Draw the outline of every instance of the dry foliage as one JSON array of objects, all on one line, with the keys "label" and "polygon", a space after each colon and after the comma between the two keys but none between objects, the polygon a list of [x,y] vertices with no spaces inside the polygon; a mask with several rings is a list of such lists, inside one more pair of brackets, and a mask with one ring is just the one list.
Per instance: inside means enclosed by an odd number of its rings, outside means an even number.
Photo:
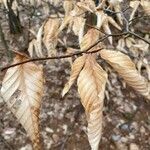
[{"label": "dry foliage", "polygon": [[[35,64],[31,58],[36,56],[39,57],[35,60],[55,59],[59,59],[60,57],[56,55],[58,45],[62,44],[69,49],[62,36],[64,32],[71,33],[77,36],[78,40],[78,47],[81,47],[77,54],[75,49],[71,48],[71,55],[63,56],[62,58],[75,56],[80,54],[82,56],[77,57],[71,66],[71,72],[70,77],[62,92],[62,97],[66,94],[77,79],[78,90],[81,100],[81,102],[84,107],[87,119],[88,126],[87,127],[87,135],[92,150],[99,150],[99,144],[102,134],[102,128],[103,108],[105,87],[108,75],[98,63],[97,59],[101,59],[110,65],[125,81],[129,85],[135,89],[140,94],[144,96],[148,99],[150,99],[150,92],[148,80],[139,73],[142,65],[146,68],[148,74],[148,78],[150,81],[150,69],[148,61],[144,59],[142,61],[138,61],[137,70],[135,64],[130,58],[130,57],[124,54],[128,51],[140,55],[140,51],[143,55],[149,53],[149,36],[141,38],[129,31],[129,21],[127,24],[127,19],[125,18],[120,5],[123,0],[111,0],[109,1],[105,0],[99,1],[98,5],[95,4],[93,0],[83,0],[77,1],[67,0],[62,2],[57,0],[58,1],[51,0],[52,4],[55,6],[62,4],[65,14],[52,15],[42,23],[37,33],[36,33],[30,29],[30,32],[34,33],[35,37],[31,39],[28,49],[31,59],[23,54],[16,53],[13,62],[14,66],[9,66],[2,83],[1,94],[8,107],[25,129],[29,136],[33,144],[34,150],[39,150],[41,149],[39,125],[39,115],[43,89],[43,80],[44,82],[42,67]],[[149,8],[150,2],[145,0],[139,1],[131,1],[130,6],[134,8],[130,17],[130,22],[134,17],[135,13],[140,5],[144,8],[145,14],[149,14]],[[23,0],[23,3],[35,6],[40,6],[44,4],[44,2],[40,0],[37,1],[33,0]],[[118,43],[116,47],[115,43],[114,45],[113,30],[120,32],[114,36],[122,36],[119,40],[115,39]],[[86,23],[91,16],[89,14],[95,15],[96,19],[94,21],[90,21],[91,25],[89,28]],[[19,5],[15,0],[12,6],[14,11],[18,9]],[[2,3],[7,10],[8,6],[7,0],[1,0],[0,3]],[[123,25],[126,27],[126,33],[121,32]],[[109,15],[110,12],[116,15],[117,19],[114,19],[113,15]],[[41,59],[39,58],[46,56],[46,58]],[[106,43],[103,41],[109,39]],[[125,36],[129,34],[131,37]],[[138,37],[134,39],[132,36]],[[30,60],[28,62],[21,62]],[[102,50],[99,53],[98,50]]]},{"label": "dry foliage", "polygon": [[[37,150],[41,149],[39,127],[39,115],[41,103],[41,100],[43,92],[43,72],[41,66],[38,66],[31,62],[31,63],[24,64],[13,68],[8,69],[3,80],[2,84],[1,93],[7,105],[12,112],[25,129],[28,134],[30,137],[33,143],[33,147]],[[21,54],[17,53],[15,58],[14,59],[13,63],[17,63],[27,59],[27,57]]]},{"label": "dry foliage", "polygon": [[81,102],[83,106],[84,106],[88,124],[87,133],[89,141],[90,144],[92,149],[94,150],[98,149],[100,140],[101,139],[102,129],[102,118],[103,106],[104,96],[105,86],[107,79],[107,74],[99,65],[96,61],[94,57],[95,56],[89,55],[86,59],[85,64],[83,69],[80,73],[78,79],[77,86],[78,84],[78,91],[81,98]]}]

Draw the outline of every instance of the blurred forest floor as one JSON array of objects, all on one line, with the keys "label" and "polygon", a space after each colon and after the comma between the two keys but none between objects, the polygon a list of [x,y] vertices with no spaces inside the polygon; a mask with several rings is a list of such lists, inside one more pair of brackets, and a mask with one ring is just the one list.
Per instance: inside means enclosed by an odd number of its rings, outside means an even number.
[{"label": "blurred forest floor", "polygon": [[[61,93],[63,88],[70,74],[70,65],[67,61],[61,60],[55,60],[51,61],[44,63],[45,88],[42,103],[41,113],[40,117],[41,133],[43,141],[44,150],[91,150],[85,133],[87,124],[83,108],[79,100],[79,96],[75,84],[71,89],[67,95],[62,100]],[[120,77],[112,70],[109,76],[110,85],[106,87],[108,96],[105,98],[105,102],[103,124],[103,136],[100,145],[100,149],[105,150],[150,150],[150,102],[147,102],[146,99],[141,96],[128,86],[125,86]],[[31,143],[24,130],[2,101],[0,104],[0,150],[31,150]],[[8,20],[4,12],[0,11],[1,20],[0,21],[7,43],[11,49],[15,49],[17,38],[21,38],[10,34],[9,31]],[[136,33],[149,32],[150,20],[146,21],[144,19],[135,24]],[[8,58],[7,54],[1,40],[0,43],[0,67],[5,66],[11,62]],[[31,19],[31,26],[35,24],[35,29],[37,30],[39,26],[46,16],[42,15],[41,9],[35,11],[36,16]],[[28,19],[26,15],[27,12],[22,9],[21,16],[21,22],[25,27]],[[0,72],[0,87],[5,73],[5,72]],[[24,44],[23,40],[19,40],[19,44]],[[150,60],[150,55],[146,55],[146,59]],[[143,75],[145,75],[145,71],[143,68]]]}]

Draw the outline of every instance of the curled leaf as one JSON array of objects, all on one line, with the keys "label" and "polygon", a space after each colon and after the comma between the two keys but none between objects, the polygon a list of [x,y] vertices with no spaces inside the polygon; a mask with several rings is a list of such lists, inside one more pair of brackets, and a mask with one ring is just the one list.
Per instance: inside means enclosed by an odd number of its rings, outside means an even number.
[{"label": "curled leaf", "polygon": [[44,23],[39,29],[39,30],[36,37],[36,42],[34,46],[35,46],[35,51],[37,56],[39,57],[43,57],[42,46],[42,38]]},{"label": "curled leaf", "polygon": [[[121,30],[121,28],[116,22],[113,18],[110,17],[101,10],[100,10],[96,12],[97,18],[97,26],[100,30],[102,26],[104,28],[102,29],[106,32],[105,33],[109,35],[110,33],[111,35],[111,29],[110,31],[109,22],[111,24],[119,30]],[[112,37],[110,37],[112,36],[108,37],[108,39],[111,45],[112,43]]]},{"label": "curled leaf", "polygon": [[67,25],[70,25],[68,24],[72,21],[73,17],[72,15],[69,15],[65,17],[57,32],[56,33],[57,36]]},{"label": "curled leaf", "polygon": [[80,17],[75,17],[73,20],[73,24],[72,28],[75,34],[76,35],[77,35],[79,39],[79,43],[81,43],[83,36],[84,32],[84,28],[86,20],[84,18]]},{"label": "curled leaf", "polygon": [[131,1],[130,3],[130,7],[134,8],[133,9],[132,14],[131,12],[130,19],[128,20],[132,20],[134,16],[136,11],[137,11],[138,7],[139,7],[140,1]]},{"label": "curled leaf", "polygon": [[65,0],[63,3],[63,7],[65,11],[65,16],[69,15],[69,14],[73,7],[73,1],[71,0]]},{"label": "curled leaf", "polygon": [[29,43],[28,50],[30,57],[33,57],[34,47],[35,43],[36,45],[36,40],[34,39]]},{"label": "curled leaf", "polygon": [[84,65],[86,57],[85,55],[82,56],[76,59],[72,65],[71,74],[68,82],[66,83],[64,88],[62,92],[62,97],[67,93],[74,82],[78,76]]},{"label": "curled leaf", "polygon": [[80,73],[77,81],[78,89],[79,94],[81,98],[81,102],[83,106],[84,106],[88,124],[87,133],[90,145],[91,145],[92,150],[98,150],[99,143],[101,138],[102,130],[102,119],[103,103],[105,87],[107,76],[106,72],[102,69],[96,61],[94,57],[90,54],[87,58],[83,69]]},{"label": "curled leaf", "polygon": [[49,57],[53,55],[53,53],[54,55],[56,51],[55,49],[57,44],[58,38],[57,34],[56,36],[56,31],[57,31],[60,25],[60,20],[58,19],[52,19],[50,18],[46,23],[44,27],[44,34],[43,41],[47,49],[47,52]]},{"label": "curled leaf", "polygon": [[92,12],[92,13],[96,11],[96,7],[94,1],[92,0],[84,0],[81,2],[77,2],[77,6],[79,6],[81,8],[86,10],[87,11]]},{"label": "curled leaf", "polygon": [[90,46],[91,46],[97,42],[99,38],[100,32],[95,29],[92,29],[88,30],[88,31],[83,37],[80,44],[81,50],[81,51],[88,50],[86,49],[90,48]]},{"label": "curled leaf", "polygon": [[138,72],[134,64],[128,56],[120,52],[109,50],[101,50],[100,53],[101,57],[109,63],[120,75],[127,83],[137,91],[144,96],[148,98],[150,98],[149,87],[148,89],[148,84],[144,78]]},{"label": "curled leaf", "polygon": [[110,3],[110,7],[113,7],[115,11],[116,13],[117,11],[116,15],[118,20],[120,24],[123,24],[123,22],[121,14],[121,10],[120,3],[124,0],[110,0],[109,3]]}]

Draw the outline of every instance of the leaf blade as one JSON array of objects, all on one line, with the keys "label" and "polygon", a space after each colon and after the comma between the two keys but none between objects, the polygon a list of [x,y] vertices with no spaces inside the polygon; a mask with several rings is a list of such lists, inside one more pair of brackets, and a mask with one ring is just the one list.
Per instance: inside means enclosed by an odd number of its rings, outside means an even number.
[{"label": "leaf blade", "polygon": [[87,133],[90,145],[91,145],[92,150],[98,150],[99,143],[101,138],[102,128],[102,115],[103,103],[105,86],[107,78],[107,74],[106,73],[97,63],[92,55],[89,55],[86,61],[85,65],[78,78],[77,84],[78,86],[78,91],[81,98],[81,102],[85,109],[88,125],[88,133]]},{"label": "leaf blade", "polygon": [[128,56],[120,52],[108,50],[101,50],[100,53],[101,57],[109,63],[119,74],[127,83],[142,95],[148,98],[149,100],[150,96],[150,92],[147,81],[139,74],[134,64]]},{"label": "leaf blade", "polygon": [[[34,149],[39,150],[41,149],[40,143],[39,122],[39,112],[41,103],[41,99],[43,90],[43,73],[42,69],[38,66],[31,62],[32,63],[29,63],[18,66],[8,69],[4,78],[2,84],[1,92],[5,102],[14,115],[16,116],[18,120],[22,125],[25,129],[32,141]],[[21,56],[18,53],[14,59],[14,62],[20,62],[27,59],[25,56]],[[11,71],[12,72],[14,73],[12,75]]]}]

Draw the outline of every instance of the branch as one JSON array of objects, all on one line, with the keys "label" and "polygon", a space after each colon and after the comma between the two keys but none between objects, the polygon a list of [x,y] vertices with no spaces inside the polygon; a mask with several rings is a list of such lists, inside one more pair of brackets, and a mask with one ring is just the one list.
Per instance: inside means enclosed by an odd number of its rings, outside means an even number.
[{"label": "branch", "polygon": [[115,34],[108,34],[104,32],[96,27],[89,24],[86,24],[86,25],[99,31],[107,36],[109,36],[107,38],[110,36],[118,36],[127,35],[129,33],[127,32],[123,32]]},{"label": "branch", "polygon": [[150,15],[147,15],[143,16],[139,16],[134,18],[128,21],[131,23],[136,20],[138,20],[142,18],[149,18],[150,16]]},{"label": "branch", "polygon": [[67,55],[56,56],[52,57],[48,57],[38,58],[28,59],[24,61],[14,64],[7,66],[1,69],[1,71],[3,71],[10,68],[20,65],[31,62],[40,61],[49,60],[56,59],[60,59],[67,58],[79,55],[83,54],[83,53],[87,54],[91,53],[89,54],[96,53],[101,50],[103,49],[103,48],[95,50],[91,52],[88,52],[89,49],[88,47],[88,50],[84,51],[75,52],[75,53]]},{"label": "branch", "polygon": [[112,12],[110,13],[116,14],[117,13],[121,13],[123,18],[125,22],[125,29],[126,31],[122,33],[118,34],[108,34],[104,32],[99,29],[88,24],[86,24],[86,25],[95,29],[101,32],[106,35],[111,36],[118,36],[125,35],[129,34],[135,36],[135,37],[140,39],[149,44],[150,46],[150,41],[149,41],[137,34],[129,30],[129,28],[132,22],[137,19],[148,17],[150,17],[150,15],[137,17],[132,19],[133,20],[128,21],[124,15],[124,12],[130,8],[128,6],[126,9],[121,12],[116,12],[109,10],[110,11]]},{"label": "branch", "polygon": [[97,50],[91,51],[93,52],[87,52],[99,43],[103,41],[109,37],[111,35],[107,35],[101,38],[96,42],[88,48],[86,50],[82,51],[76,52],[72,54],[59,56],[50,57],[38,58],[29,59],[25,61],[20,62],[20,63],[13,64],[5,67],[0,70],[3,71],[12,67],[13,67],[24,64],[30,62],[41,61],[53,59],[60,59],[72,57],[78,55],[80,55],[84,53],[88,54],[89,53],[95,53],[101,50],[102,49],[104,48],[102,48]]},{"label": "branch", "polygon": [[135,33],[131,31],[127,31],[130,32],[128,33],[142,40],[150,45],[150,42],[148,41],[144,38]]},{"label": "branch", "polygon": [[123,13],[122,12],[122,16],[126,24],[126,32],[127,32],[131,35],[136,36],[134,37],[138,38],[142,40],[150,45],[150,41],[149,41],[137,34],[131,31],[130,32],[129,26],[130,26],[129,22],[131,22],[127,20]]}]

